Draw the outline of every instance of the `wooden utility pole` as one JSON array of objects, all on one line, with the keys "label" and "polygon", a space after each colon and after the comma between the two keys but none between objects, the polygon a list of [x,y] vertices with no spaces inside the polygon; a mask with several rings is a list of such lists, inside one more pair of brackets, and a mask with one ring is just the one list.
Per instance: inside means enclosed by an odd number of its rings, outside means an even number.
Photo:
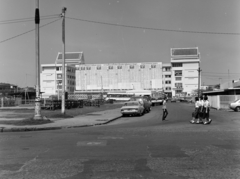
[{"label": "wooden utility pole", "polygon": [[41,120],[43,119],[41,115],[41,107],[40,90],[40,55],[39,35],[39,27],[40,21],[39,4],[39,0],[36,0],[35,18],[35,34],[36,52],[36,90],[35,107],[35,112],[34,119],[37,120]]},{"label": "wooden utility pole", "polygon": [[65,114],[65,13],[67,9],[65,6],[63,9],[62,7],[62,15],[61,13],[62,17],[62,40],[63,44],[62,47],[63,45],[62,60],[62,111],[61,109],[62,114]]}]

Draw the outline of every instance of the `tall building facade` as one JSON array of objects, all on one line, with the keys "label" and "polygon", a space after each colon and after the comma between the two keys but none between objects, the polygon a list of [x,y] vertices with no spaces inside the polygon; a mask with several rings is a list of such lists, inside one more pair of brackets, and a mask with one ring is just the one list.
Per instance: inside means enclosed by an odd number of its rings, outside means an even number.
[{"label": "tall building facade", "polygon": [[188,95],[188,96],[192,94],[194,90],[198,89],[198,71],[200,67],[200,54],[197,47],[195,48],[172,48],[171,51],[171,56],[172,76],[171,80],[172,86],[172,94],[173,96],[180,95]]},{"label": "tall building facade", "polygon": [[[171,58],[170,63],[154,62],[130,63],[120,63],[98,64],[85,64],[83,52],[67,52],[65,56],[65,61],[67,66],[67,70],[71,68],[72,70],[66,72],[66,83],[65,90],[71,93],[84,92],[94,92],[123,91],[135,89],[156,90],[164,91],[169,96],[190,96],[193,92],[193,91],[198,89],[198,70],[200,66],[200,58],[198,47],[192,48],[171,48]],[[62,65],[62,54],[58,53],[55,64],[48,64],[42,65],[41,82],[41,91],[47,94],[56,94],[62,87],[61,67]]]},{"label": "tall building facade", "polygon": [[[47,98],[52,95],[54,95],[61,94],[63,86],[62,85],[63,73],[61,64],[42,64],[41,67],[42,71],[40,75],[40,80],[41,92],[43,92],[42,96],[43,98]],[[65,67],[65,91],[69,93],[74,93],[75,89],[75,84],[76,78],[75,74],[76,67],[72,65],[66,64]]]},{"label": "tall building facade", "polygon": [[[62,83],[63,76],[62,75],[62,64],[63,62],[62,57],[62,53],[59,52],[55,61],[55,64],[42,64],[41,67],[40,82],[41,90],[43,98],[47,98],[52,95],[56,95],[60,93],[61,94],[63,88]],[[85,63],[84,59],[84,55],[83,52],[67,52],[65,55],[65,91],[69,93],[74,93],[74,92],[76,88],[76,66],[81,65],[79,64]]]},{"label": "tall building facade", "polygon": [[76,91],[101,91],[99,90],[108,91],[130,90],[132,89],[141,89],[162,90],[162,62],[147,62],[145,63],[121,63],[99,64],[82,64],[77,67],[76,74]]}]

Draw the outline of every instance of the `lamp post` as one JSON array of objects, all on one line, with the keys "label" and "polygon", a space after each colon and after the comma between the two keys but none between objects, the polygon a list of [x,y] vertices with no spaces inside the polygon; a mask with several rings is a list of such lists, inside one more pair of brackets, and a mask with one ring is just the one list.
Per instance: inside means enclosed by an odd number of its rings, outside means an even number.
[{"label": "lamp post", "polygon": [[40,21],[39,4],[39,0],[36,0],[35,18],[35,34],[36,52],[36,90],[35,107],[35,114],[33,119],[36,120],[41,120],[43,119],[41,115],[41,107],[40,90],[40,55],[39,35],[39,27]]},{"label": "lamp post", "polygon": [[63,45],[62,60],[63,58],[62,65],[62,109],[61,113],[64,114],[65,114],[65,13],[67,9],[68,8],[63,7],[65,8],[62,8],[62,39]]}]

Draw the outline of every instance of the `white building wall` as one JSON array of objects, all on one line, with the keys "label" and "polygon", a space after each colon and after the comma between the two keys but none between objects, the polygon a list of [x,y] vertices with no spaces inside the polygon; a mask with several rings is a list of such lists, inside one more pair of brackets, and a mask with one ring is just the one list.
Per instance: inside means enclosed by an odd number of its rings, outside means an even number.
[{"label": "white building wall", "polygon": [[40,82],[41,92],[43,92],[42,96],[45,97],[47,97],[51,95],[55,94],[56,89],[55,82],[55,67],[49,67],[44,69],[40,75]]},{"label": "white building wall", "polygon": [[[183,65],[180,67],[172,67],[172,82],[173,96],[176,96],[178,92],[178,91],[182,91],[182,95],[183,94],[191,95],[193,91],[194,90],[198,89],[198,71],[199,63],[194,61],[193,63],[190,58],[188,61],[184,60],[185,61],[178,60],[177,63],[181,63]],[[180,76],[176,76],[177,71],[181,71],[182,74]],[[178,86],[177,88],[178,83],[180,85],[181,83],[182,87]]]},{"label": "white building wall", "polygon": [[114,90],[120,90],[143,89],[162,89],[162,62],[150,62],[148,63],[124,63],[102,64],[86,64],[80,65],[76,73],[76,90],[82,90],[80,91],[91,90],[101,90],[102,88],[109,91]]},{"label": "white building wall", "polygon": [[198,70],[199,64],[197,63],[183,63],[183,92],[186,92],[187,94],[191,94],[193,90],[199,89],[198,88]]},{"label": "white building wall", "polygon": [[[52,95],[58,95],[58,89],[61,94],[62,84],[62,71],[60,70],[56,70],[57,67],[62,67],[62,65],[58,64],[57,65],[53,64],[43,64],[42,67],[42,71],[40,75],[40,82],[41,92],[43,92],[42,96],[43,98],[47,98]],[[75,88],[76,81],[75,76],[75,67],[66,65],[65,70],[65,91],[68,92],[74,92]],[[60,82],[60,83],[58,86],[57,83]],[[60,77],[57,76],[60,75]]]}]

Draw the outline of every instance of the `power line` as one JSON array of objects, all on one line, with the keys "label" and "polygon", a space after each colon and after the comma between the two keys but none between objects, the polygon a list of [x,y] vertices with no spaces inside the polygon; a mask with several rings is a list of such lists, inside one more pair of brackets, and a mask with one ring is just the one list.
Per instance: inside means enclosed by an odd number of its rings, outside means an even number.
[{"label": "power line", "polygon": [[[8,20],[0,21],[0,24],[5,24],[14,23],[23,22],[30,21],[34,21],[35,18],[33,17],[28,17],[30,18],[26,18],[16,19]],[[41,16],[40,19],[42,20],[54,18],[60,17],[60,15],[59,14],[55,14],[53,15]]]},{"label": "power line", "polygon": [[75,18],[69,17],[65,17],[68,19],[80,21],[94,23],[98,24],[107,25],[123,27],[138,29],[150,30],[159,31],[173,32],[190,33],[208,34],[221,35],[240,35],[240,33],[223,32],[211,32],[195,31],[189,31],[181,30],[165,29],[160,28],[144,27],[128,25],[125,25],[113,23],[102,22],[90,20]]},{"label": "power line", "polygon": [[[28,31],[27,31],[23,33],[17,35],[9,38],[2,41],[0,41],[0,43],[2,43],[10,40],[18,37],[26,34],[30,32],[35,31],[35,29],[33,29]],[[41,26],[39,27],[41,28],[48,25],[53,23],[61,19],[59,17],[59,19],[52,21]]]},{"label": "power line", "polygon": [[[26,22],[34,21],[34,19],[30,19],[28,20],[24,20],[14,21],[10,22],[0,23],[0,25],[5,24],[19,23]],[[41,20],[46,20],[60,18],[58,17],[50,17],[46,18],[42,18]]]}]

